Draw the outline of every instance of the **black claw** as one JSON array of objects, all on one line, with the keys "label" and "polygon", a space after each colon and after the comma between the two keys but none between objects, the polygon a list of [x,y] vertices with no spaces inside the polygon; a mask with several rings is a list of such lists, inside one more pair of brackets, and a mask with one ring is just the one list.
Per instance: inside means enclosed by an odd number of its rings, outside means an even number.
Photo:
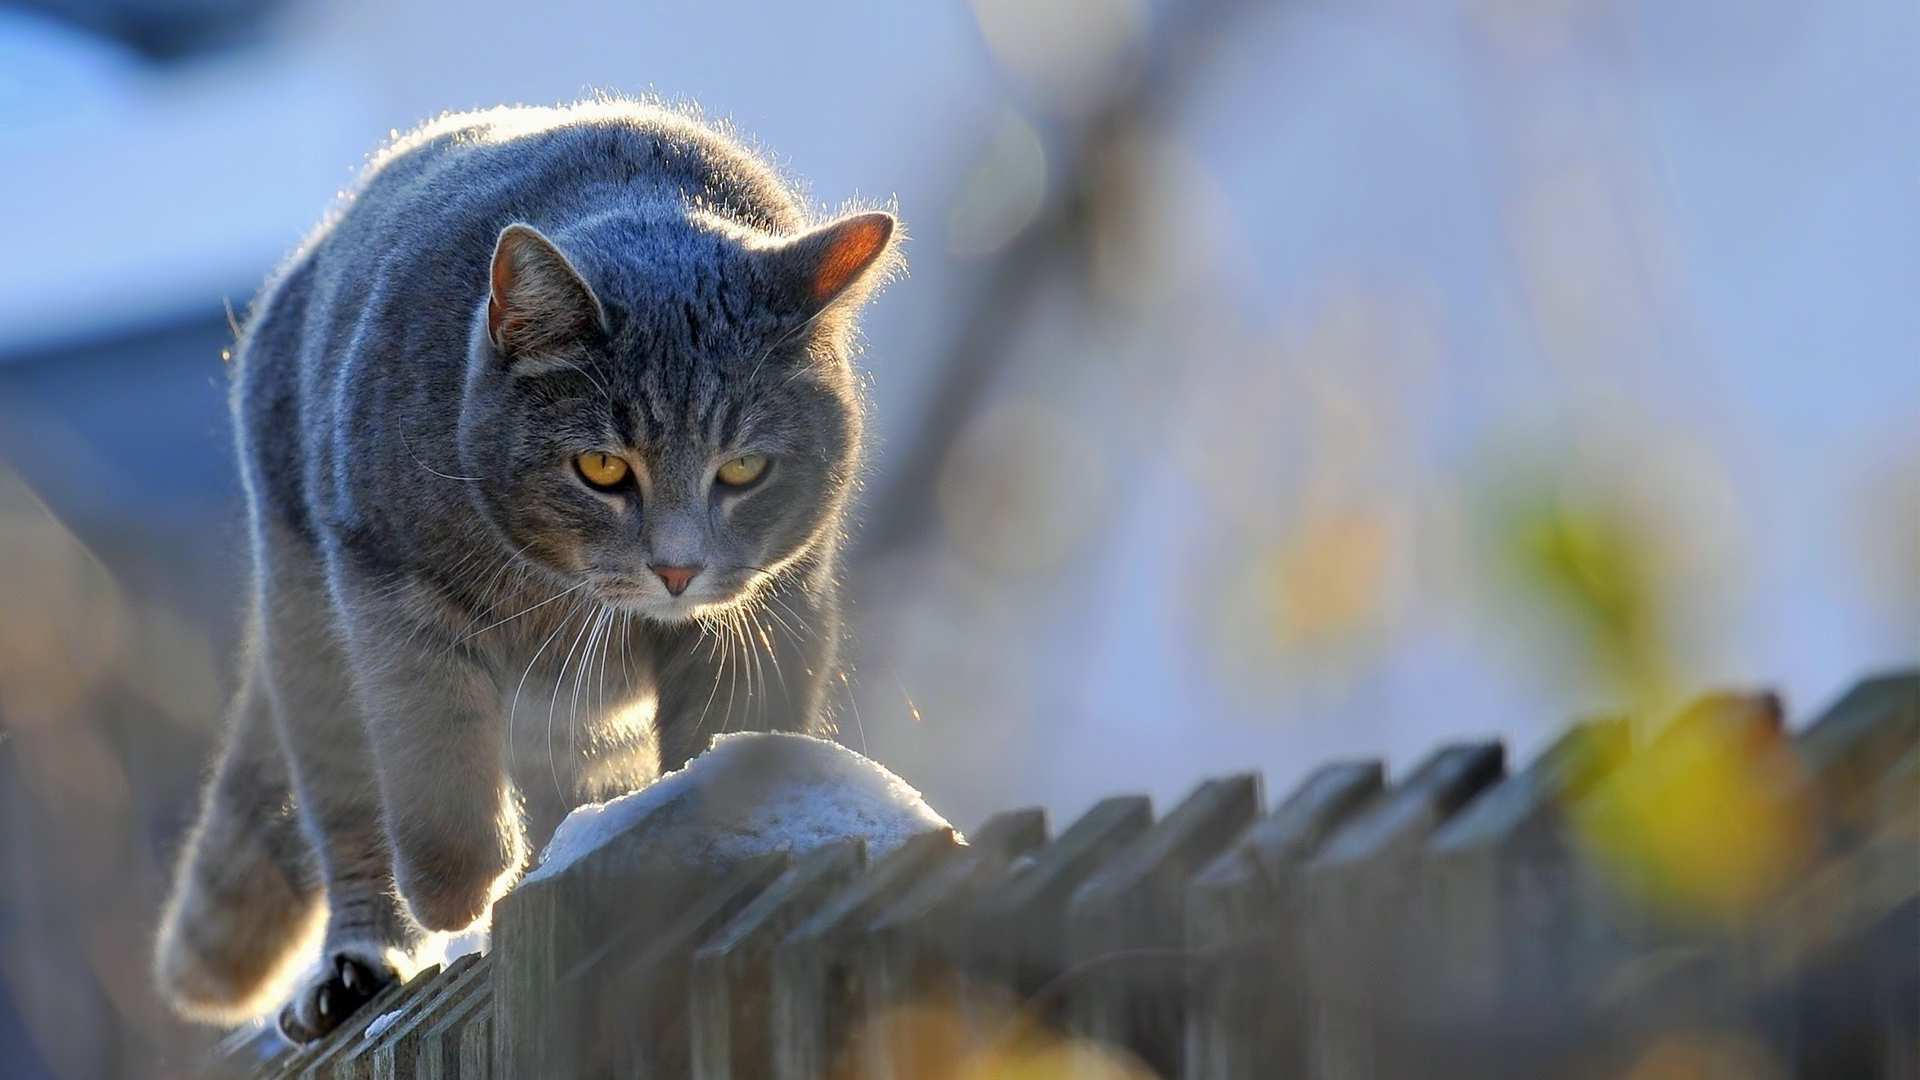
[{"label": "black claw", "polygon": [[300,1022],[294,1007],[290,1005],[283,1009],[278,1018],[278,1027],[281,1034],[287,1041],[296,1045],[304,1044],[310,1040],[305,1028]]},{"label": "black claw", "polygon": [[332,956],[330,977],[308,989],[305,1009],[295,1002],[282,1012],[279,1025],[282,1035],[295,1044],[305,1044],[325,1036],[360,1009],[394,979],[393,974],[382,966],[377,968],[345,954]]}]

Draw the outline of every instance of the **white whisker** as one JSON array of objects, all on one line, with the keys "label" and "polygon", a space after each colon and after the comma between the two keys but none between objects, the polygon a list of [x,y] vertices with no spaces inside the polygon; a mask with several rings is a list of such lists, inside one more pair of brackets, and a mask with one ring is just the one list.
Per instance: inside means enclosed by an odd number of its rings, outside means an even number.
[{"label": "white whisker", "polygon": [[514,695],[509,707],[507,721],[507,743],[510,749],[513,745],[513,725],[517,710],[517,705],[526,681],[540,657],[551,643],[578,612],[580,603],[576,600],[566,616],[558,622],[555,628],[541,644],[530,659],[526,668],[516,687]]},{"label": "white whisker", "polygon": [[481,477],[461,476],[452,475],[434,468],[421,459],[413,450],[404,431],[398,431],[403,447],[415,463],[424,470],[435,476],[456,481],[469,482],[480,481]]},{"label": "white whisker", "polygon": [[541,608],[573,593],[584,587],[587,583],[583,580],[555,595],[532,605],[459,639],[455,644],[463,644],[464,642],[512,621]]},{"label": "white whisker", "polygon": [[562,684],[565,680],[575,652],[592,624],[592,620],[583,623],[570,645],[555,680],[553,693],[550,699],[549,715],[547,719],[546,738],[550,767],[556,793],[564,799],[565,793],[558,779],[556,763],[553,750],[553,729],[556,716],[558,695]]},{"label": "white whisker", "polygon": [[856,724],[856,731],[860,740],[860,748],[863,755],[869,754],[864,732],[864,728],[858,708],[856,692],[852,688],[848,674],[843,669],[840,673],[840,678],[846,691],[849,707]]}]

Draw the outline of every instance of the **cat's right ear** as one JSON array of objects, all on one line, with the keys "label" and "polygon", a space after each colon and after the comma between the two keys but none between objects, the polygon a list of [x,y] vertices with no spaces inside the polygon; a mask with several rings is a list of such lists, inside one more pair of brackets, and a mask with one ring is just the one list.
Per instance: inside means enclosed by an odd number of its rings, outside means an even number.
[{"label": "cat's right ear", "polygon": [[542,233],[527,224],[509,224],[498,236],[491,263],[487,321],[488,337],[496,349],[509,360],[554,352],[605,326],[604,313],[596,296],[567,258]]},{"label": "cat's right ear", "polygon": [[857,308],[871,290],[897,266],[897,221],[889,212],[871,211],[844,218],[767,249],[762,255],[770,279],[772,303],[786,314],[802,320],[815,320],[830,310]]}]

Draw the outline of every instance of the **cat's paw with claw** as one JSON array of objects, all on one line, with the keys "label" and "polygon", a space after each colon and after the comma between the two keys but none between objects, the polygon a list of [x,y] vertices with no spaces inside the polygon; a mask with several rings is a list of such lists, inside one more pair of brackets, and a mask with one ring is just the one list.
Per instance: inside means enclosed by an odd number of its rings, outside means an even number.
[{"label": "cat's paw with claw", "polygon": [[325,1036],[343,1023],[383,989],[398,979],[396,973],[378,958],[344,951],[328,953],[321,965],[309,976],[280,1013],[278,1023],[281,1034],[294,1045],[304,1045]]}]

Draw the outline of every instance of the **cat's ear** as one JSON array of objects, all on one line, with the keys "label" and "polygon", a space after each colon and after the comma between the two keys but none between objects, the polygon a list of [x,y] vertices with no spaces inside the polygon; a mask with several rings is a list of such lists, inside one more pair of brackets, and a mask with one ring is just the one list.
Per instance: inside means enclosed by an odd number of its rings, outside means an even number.
[{"label": "cat's ear", "polygon": [[491,261],[487,324],[490,341],[507,358],[552,352],[604,326],[604,315],[597,297],[564,255],[543,235],[531,226],[517,223],[509,225],[499,234]]},{"label": "cat's ear", "polygon": [[778,306],[803,319],[812,319],[833,306],[854,307],[885,277],[892,261],[896,222],[892,214],[876,211],[849,216],[768,249],[764,253]]}]

